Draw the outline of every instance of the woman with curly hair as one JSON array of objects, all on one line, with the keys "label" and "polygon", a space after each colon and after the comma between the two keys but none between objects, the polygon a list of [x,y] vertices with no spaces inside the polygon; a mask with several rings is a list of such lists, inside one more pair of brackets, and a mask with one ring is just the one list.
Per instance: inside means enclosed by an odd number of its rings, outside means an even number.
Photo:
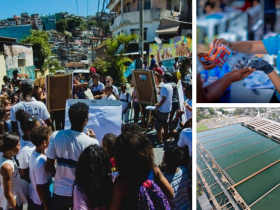
[{"label": "woman with curly hair", "polygon": [[140,202],[139,195],[140,190],[147,181],[148,180],[152,180],[160,189],[165,195],[164,197],[169,199],[174,197],[174,193],[172,188],[166,179],[162,174],[159,168],[155,165],[154,161],[154,157],[153,148],[151,143],[147,137],[142,134],[133,132],[123,132],[117,139],[114,146],[114,152],[116,161],[116,165],[118,166],[119,175],[116,179],[114,183],[112,202],[110,208],[111,210],[128,209],[139,209]]},{"label": "woman with curly hair", "polygon": [[102,148],[96,145],[90,145],[82,152],[77,163],[76,170],[76,178],[74,187],[73,200],[73,210],[105,210],[110,205],[112,193],[113,184],[111,176],[110,164],[109,159],[106,154]]}]

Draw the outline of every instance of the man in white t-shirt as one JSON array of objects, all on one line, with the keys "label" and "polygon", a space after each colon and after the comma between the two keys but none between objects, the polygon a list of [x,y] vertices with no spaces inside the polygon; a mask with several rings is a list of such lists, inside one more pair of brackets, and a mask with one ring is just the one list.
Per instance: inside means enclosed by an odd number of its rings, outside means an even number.
[{"label": "man in white t-shirt", "polygon": [[169,113],[171,112],[172,106],[173,87],[170,82],[171,82],[172,78],[172,74],[168,72],[166,72],[163,77],[164,81],[165,84],[162,86],[160,94],[161,98],[162,98],[160,102],[155,105],[156,107],[156,111],[158,111],[154,126],[157,131],[158,139],[159,143],[163,143],[162,130],[163,127],[164,129],[165,138],[167,137],[168,131],[168,123]]},{"label": "man in white t-shirt", "polygon": [[191,166],[192,160],[192,118],[191,118],[187,121],[188,125],[185,126],[189,128],[187,128],[183,129],[181,133],[179,138],[178,145],[183,151],[184,152],[184,156],[183,160],[184,166],[188,167],[190,163]]},{"label": "man in white t-shirt", "polygon": [[[95,138],[95,133],[91,130],[89,130],[91,135],[87,136],[83,131],[88,121],[89,113],[89,107],[84,103],[78,102],[78,103],[71,105],[68,112],[69,118],[71,125],[71,129],[55,132],[51,135],[50,142],[48,149],[46,153],[47,159],[46,168],[47,172],[54,174],[55,172],[55,177],[53,195],[53,209],[56,210],[67,209],[72,208],[73,204],[73,199],[72,194],[75,177],[76,165],[80,155],[87,146],[96,144],[99,145],[99,142]],[[57,165],[56,170],[54,166],[56,159]]]},{"label": "man in white t-shirt", "polygon": [[29,171],[29,176],[31,182],[29,186],[29,194],[30,200],[28,204],[28,209],[51,209],[51,197],[50,193],[49,188],[52,182],[52,175],[45,170],[45,165],[47,158],[44,151],[48,148],[51,132],[48,128],[43,126],[39,126],[32,129],[30,134],[31,142],[37,147],[32,153],[30,157],[29,166],[30,170]]},{"label": "man in white t-shirt", "polygon": [[124,118],[124,122],[127,123],[129,122],[129,111],[131,108],[131,104],[132,98],[130,94],[126,92],[126,84],[124,83],[122,84],[121,85],[121,90],[120,99],[122,106],[122,118]]},{"label": "man in white t-shirt", "polygon": [[28,113],[32,116],[36,117],[40,122],[42,124],[43,124],[43,120],[46,125],[51,126],[52,122],[50,118],[50,115],[44,103],[36,100],[32,99],[32,95],[34,87],[34,83],[31,79],[27,79],[22,81],[21,86],[21,90],[23,98],[23,100],[11,107],[10,114],[10,118],[12,126],[12,131],[15,132],[19,131],[20,136],[24,135],[23,134],[22,130],[21,130],[19,122],[17,122],[16,117],[16,111],[20,109],[21,109]]}]

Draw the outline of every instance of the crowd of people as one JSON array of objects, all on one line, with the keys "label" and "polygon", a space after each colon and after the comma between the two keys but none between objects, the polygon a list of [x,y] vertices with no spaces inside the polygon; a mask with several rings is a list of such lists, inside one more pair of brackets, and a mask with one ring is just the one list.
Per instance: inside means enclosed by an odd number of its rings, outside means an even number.
[{"label": "crowd of people", "polygon": [[[155,160],[153,144],[142,131],[139,120],[141,112],[141,122],[145,121],[146,116],[144,104],[139,103],[135,91],[131,95],[127,90],[127,83],[120,84],[120,92],[114,84],[113,78],[109,76],[105,77],[104,83],[100,81],[100,77],[94,68],[89,69],[90,78],[85,78],[80,75],[73,77],[73,98],[80,99],[93,98],[97,100],[120,100],[122,105],[123,121],[121,134],[117,136],[112,133],[106,134],[101,141],[96,139],[94,131],[89,128],[85,134],[84,129],[89,119],[89,107],[84,103],[78,102],[70,106],[68,113],[71,129],[65,129],[53,125],[53,113],[49,113],[46,106],[45,82],[43,78],[39,78],[34,81],[29,79],[19,80],[18,71],[14,71],[12,80],[5,76],[0,97],[1,102],[0,109],[0,209],[22,209],[23,204],[28,204],[28,209],[57,209],[61,210],[70,208],[75,210],[100,209],[191,209],[191,198],[192,118],[192,85],[183,81],[185,102],[182,102],[185,110],[180,110],[176,80],[170,72],[165,72],[155,63],[154,73],[158,99],[154,113],[154,127],[157,131],[158,143],[166,145],[162,163],[157,166]],[[130,119],[130,109],[134,109],[134,119]],[[187,118],[183,121],[182,114],[186,114]],[[175,141],[166,141],[172,139]]]}]

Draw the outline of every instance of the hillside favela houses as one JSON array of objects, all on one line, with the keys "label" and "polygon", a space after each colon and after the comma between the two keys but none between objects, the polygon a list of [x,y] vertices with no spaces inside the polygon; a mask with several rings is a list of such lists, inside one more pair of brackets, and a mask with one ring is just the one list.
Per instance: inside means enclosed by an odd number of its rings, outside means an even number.
[{"label": "hillside favela houses", "polygon": [[[157,62],[164,59],[172,58],[178,56],[186,56],[190,57],[191,47],[191,31],[192,27],[191,22],[191,7],[187,7],[192,3],[188,0],[144,0],[144,54],[154,54]],[[139,1],[123,0],[111,0],[107,6],[107,7],[114,16],[111,21],[110,29],[114,37],[115,36],[121,33],[128,34],[132,34],[134,33],[139,34]],[[132,54],[138,52],[138,43],[137,42],[129,44],[127,52]],[[161,39],[161,43],[155,42],[155,36]]]},{"label": "hillside favela houses", "polygon": [[33,54],[32,45],[28,44],[21,44],[17,43],[16,39],[12,38],[0,37],[0,85],[4,84],[3,83],[2,79],[4,75],[6,75],[11,78],[12,78],[12,73],[16,68],[19,72],[19,76],[23,78],[28,78],[35,79],[35,68],[33,60]]}]

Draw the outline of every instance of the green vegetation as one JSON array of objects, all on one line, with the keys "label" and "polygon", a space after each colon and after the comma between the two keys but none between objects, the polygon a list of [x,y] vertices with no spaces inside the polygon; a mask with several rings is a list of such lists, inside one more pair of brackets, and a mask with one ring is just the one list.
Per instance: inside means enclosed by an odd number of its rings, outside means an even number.
[{"label": "green vegetation", "polygon": [[48,33],[44,31],[32,30],[31,31],[31,35],[26,37],[19,42],[21,43],[25,43],[32,44],[33,52],[34,65],[43,72],[44,72],[47,67],[47,63],[46,60],[51,54],[51,48],[49,42],[49,37]]},{"label": "green vegetation", "polygon": [[210,129],[203,124],[201,124],[197,126],[197,133],[200,132],[209,130]]},{"label": "green vegetation", "polygon": [[[125,81],[124,74],[124,73],[127,68],[126,62],[133,62],[128,58],[123,55],[126,51],[127,47],[129,43],[130,42],[137,39],[137,36],[133,34],[128,36],[122,34],[118,36],[110,39],[107,39],[104,43],[105,46],[106,60],[103,60],[99,58],[95,60],[93,64],[92,63],[92,67],[96,68],[98,72],[101,76],[105,76],[110,75],[111,77],[117,79],[113,82],[118,85],[121,83]],[[122,44],[124,46],[123,51],[122,49],[121,52],[117,52]]]}]

